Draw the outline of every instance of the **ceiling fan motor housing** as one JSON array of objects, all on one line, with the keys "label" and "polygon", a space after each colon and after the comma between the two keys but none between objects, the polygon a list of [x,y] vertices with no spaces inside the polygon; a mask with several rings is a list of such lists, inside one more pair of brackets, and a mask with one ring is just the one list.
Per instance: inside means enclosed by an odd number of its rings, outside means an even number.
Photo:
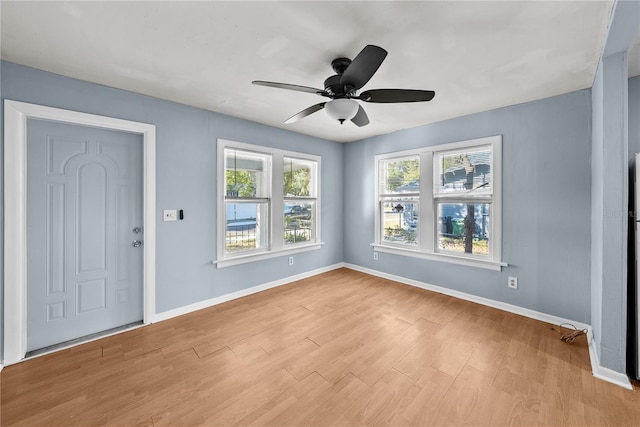
[{"label": "ceiling fan motor housing", "polygon": [[325,90],[336,97],[336,98],[340,98],[345,96],[345,89],[341,83],[341,75],[336,74],[326,79],[324,83]]},{"label": "ceiling fan motor housing", "polygon": [[336,74],[326,79],[324,83],[325,90],[335,96],[335,98],[339,98],[346,97],[354,88],[345,86],[341,83],[341,79],[344,72],[352,62],[349,58],[342,57],[334,59],[331,63],[331,65]]}]

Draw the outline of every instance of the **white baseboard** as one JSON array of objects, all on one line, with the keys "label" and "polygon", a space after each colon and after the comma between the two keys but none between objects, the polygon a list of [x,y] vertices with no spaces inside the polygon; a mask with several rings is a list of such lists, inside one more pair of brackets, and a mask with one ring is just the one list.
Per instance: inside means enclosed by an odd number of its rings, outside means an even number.
[{"label": "white baseboard", "polygon": [[0,373],[3,369],[3,366],[4,365],[0,364]]},{"label": "white baseboard", "polygon": [[589,345],[589,352],[591,363],[593,376],[600,379],[617,385],[626,389],[632,390],[633,388],[629,379],[626,375],[602,366],[600,364],[598,355],[592,335],[588,337]]},{"label": "white baseboard", "polygon": [[195,303],[160,313],[155,314],[154,322],[164,321],[172,318],[216,305],[259,292],[280,286],[333,270],[344,267],[344,263],[338,263],[333,265],[313,270],[256,286]]},{"label": "white baseboard", "polygon": [[601,366],[596,352],[592,329],[590,325],[584,323],[571,320],[506,303],[458,291],[442,287],[371,269],[347,263],[345,263],[344,267],[357,271],[427,290],[436,292],[509,312],[556,325],[560,325],[565,323],[569,323],[580,329],[586,329],[590,359],[591,363],[593,376],[606,381],[628,389],[632,389],[631,383],[626,375]]},{"label": "white baseboard", "polygon": [[350,264],[345,264],[345,267],[351,269],[398,282],[423,289],[432,291],[488,306],[502,310],[534,319],[557,325],[564,323],[571,323],[579,329],[591,329],[590,325],[562,318],[533,310],[510,304],[466,293],[402,277]]}]

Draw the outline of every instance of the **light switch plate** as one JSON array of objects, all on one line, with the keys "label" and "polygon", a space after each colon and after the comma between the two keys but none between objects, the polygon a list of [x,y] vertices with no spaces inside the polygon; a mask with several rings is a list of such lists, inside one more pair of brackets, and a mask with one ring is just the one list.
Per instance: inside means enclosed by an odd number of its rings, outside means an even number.
[{"label": "light switch plate", "polygon": [[171,210],[163,210],[163,221],[176,221],[177,219],[177,210],[175,209]]}]

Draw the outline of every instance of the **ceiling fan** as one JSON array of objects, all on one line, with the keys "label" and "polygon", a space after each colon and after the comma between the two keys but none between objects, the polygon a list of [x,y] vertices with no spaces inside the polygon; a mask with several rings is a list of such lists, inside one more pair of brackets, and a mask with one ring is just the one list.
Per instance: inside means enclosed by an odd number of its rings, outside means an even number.
[{"label": "ceiling fan", "polygon": [[353,61],[348,58],[337,58],[332,61],[331,65],[336,74],[326,79],[324,83],[324,89],[317,89],[312,87],[265,81],[253,81],[252,84],[316,94],[330,99],[330,101],[319,103],[305,109],[287,119],[284,123],[293,123],[322,109],[326,109],[329,116],[343,124],[345,120],[350,120],[359,127],[369,124],[368,117],[362,106],[354,100],[376,103],[397,103],[430,101],[435,95],[435,91],[406,89],[372,89],[356,94],[360,89],[368,82],[378,69],[387,55],[387,51],[380,47],[373,45],[368,45],[356,56]]}]

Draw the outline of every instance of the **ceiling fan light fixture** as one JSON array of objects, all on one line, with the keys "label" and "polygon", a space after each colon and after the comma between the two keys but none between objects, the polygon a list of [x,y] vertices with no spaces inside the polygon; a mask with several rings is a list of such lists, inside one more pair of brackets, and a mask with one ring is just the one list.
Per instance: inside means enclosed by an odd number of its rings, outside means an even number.
[{"label": "ceiling fan light fixture", "polygon": [[357,95],[355,94],[366,85],[381,65],[387,55],[387,51],[378,46],[368,45],[352,60],[342,57],[334,59],[331,64],[336,74],[326,79],[322,89],[299,85],[257,80],[251,83],[258,85],[314,94],[331,99],[330,101],[318,103],[307,108],[290,117],[285,123],[293,123],[322,109],[326,109],[328,115],[343,124],[345,120],[351,120],[357,127],[363,127],[370,123],[367,113],[356,100],[369,103],[402,103],[430,101],[435,95],[434,91],[410,89],[370,89]]},{"label": "ceiling fan light fixture", "polygon": [[353,119],[356,115],[359,108],[359,104],[355,101],[350,99],[341,98],[330,101],[326,103],[325,108],[329,116],[333,119],[338,120],[342,125],[345,120],[349,120]]}]

